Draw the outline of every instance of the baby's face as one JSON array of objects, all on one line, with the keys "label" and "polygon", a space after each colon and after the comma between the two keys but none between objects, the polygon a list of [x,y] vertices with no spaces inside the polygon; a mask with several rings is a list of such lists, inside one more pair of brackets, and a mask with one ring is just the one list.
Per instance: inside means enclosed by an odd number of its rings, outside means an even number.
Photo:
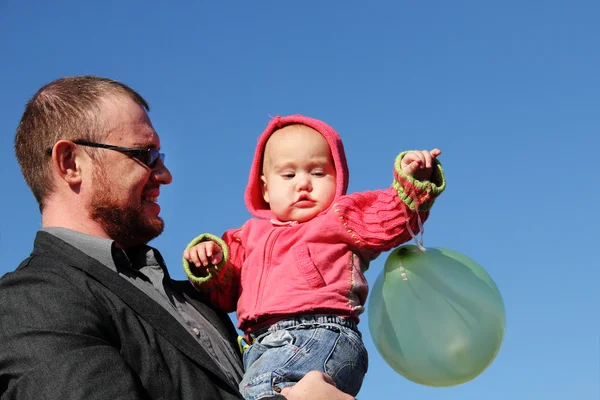
[{"label": "baby's face", "polygon": [[292,221],[305,222],[313,218],[322,211],[329,207],[334,197],[336,189],[336,173],[330,149],[326,139],[317,131],[305,125],[290,125],[276,131],[271,136],[266,144],[263,161],[263,174],[261,178],[263,183],[263,197],[276,217],[281,221]]}]

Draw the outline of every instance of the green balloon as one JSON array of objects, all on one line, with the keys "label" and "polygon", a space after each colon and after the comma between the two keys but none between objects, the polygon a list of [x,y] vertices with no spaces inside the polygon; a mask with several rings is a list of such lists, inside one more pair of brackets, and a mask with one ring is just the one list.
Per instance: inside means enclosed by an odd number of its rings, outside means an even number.
[{"label": "green balloon", "polygon": [[443,248],[427,248],[425,252],[412,245],[406,245],[393,250],[386,260],[384,269],[378,277],[372,289],[368,306],[369,329],[377,350],[391,367],[400,374],[413,382],[434,387],[448,387],[464,383],[477,377],[492,363],[500,348],[504,336],[506,321],[504,304],[498,288],[483,268],[463,254]]}]

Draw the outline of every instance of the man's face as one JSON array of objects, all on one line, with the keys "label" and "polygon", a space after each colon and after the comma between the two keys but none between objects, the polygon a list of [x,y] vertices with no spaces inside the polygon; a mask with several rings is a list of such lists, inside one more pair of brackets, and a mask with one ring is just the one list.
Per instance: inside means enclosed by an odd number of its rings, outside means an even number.
[{"label": "man's face", "polygon": [[[164,226],[163,220],[159,217],[160,207],[157,202],[160,192],[160,185],[169,184],[172,180],[170,172],[160,160],[153,169],[147,166],[139,160],[128,155],[113,150],[99,149],[102,153],[97,161],[91,181],[91,200],[88,206],[90,217],[100,225],[108,236],[125,248],[146,243],[162,233]],[[134,148],[160,148],[160,140],[144,110],[131,100],[113,96],[103,109],[106,120],[113,127],[102,142],[106,144]]]}]

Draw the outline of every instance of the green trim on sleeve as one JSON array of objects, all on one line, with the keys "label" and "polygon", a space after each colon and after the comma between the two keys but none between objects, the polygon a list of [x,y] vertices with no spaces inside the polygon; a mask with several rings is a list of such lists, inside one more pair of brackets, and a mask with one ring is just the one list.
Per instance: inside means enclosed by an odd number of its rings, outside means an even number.
[{"label": "green trim on sleeve", "polygon": [[395,169],[395,173],[393,185],[402,200],[411,210],[415,210],[415,198],[410,196],[405,189],[407,184],[411,186],[414,192],[412,194],[419,198],[419,211],[428,211],[432,206],[436,197],[440,195],[446,188],[446,181],[444,171],[441,162],[435,158],[434,163],[434,167],[431,181],[419,181],[412,177],[407,175],[402,171],[401,162],[402,158],[410,151],[404,151],[397,156],[394,165]]},{"label": "green trim on sleeve", "polygon": [[213,241],[221,247],[223,251],[223,259],[219,264],[207,267],[208,274],[205,276],[196,276],[191,268],[197,268],[191,264],[184,258],[182,259],[184,271],[187,277],[193,284],[198,285],[205,283],[221,272],[225,272],[224,266],[226,265],[229,258],[229,248],[225,242],[219,236],[206,233],[200,235],[195,238],[186,246],[186,250],[188,250],[198,243],[206,241]]}]

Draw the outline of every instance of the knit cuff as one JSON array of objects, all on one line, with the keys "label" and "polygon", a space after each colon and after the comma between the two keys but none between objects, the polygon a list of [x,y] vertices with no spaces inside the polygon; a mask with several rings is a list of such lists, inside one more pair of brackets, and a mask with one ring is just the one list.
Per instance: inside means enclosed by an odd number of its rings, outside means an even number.
[{"label": "knit cuff", "polygon": [[223,258],[219,264],[215,265],[209,265],[207,268],[207,274],[201,276],[201,269],[190,263],[184,258],[182,259],[184,271],[188,279],[196,286],[204,284],[210,281],[214,277],[220,280],[231,275],[231,268],[227,262],[229,258],[229,248],[225,242],[220,237],[206,233],[200,235],[195,238],[186,246],[186,250],[188,250],[200,242],[209,241],[213,241],[219,245],[223,252]]},{"label": "knit cuff", "polygon": [[418,204],[418,210],[423,212],[429,210],[432,206],[436,197],[442,193],[446,187],[446,181],[443,169],[440,161],[434,158],[434,163],[431,180],[429,181],[419,181],[410,176],[406,175],[401,168],[401,161],[408,151],[399,154],[395,161],[394,180],[393,185],[401,199],[411,210],[415,211],[415,203]]}]

